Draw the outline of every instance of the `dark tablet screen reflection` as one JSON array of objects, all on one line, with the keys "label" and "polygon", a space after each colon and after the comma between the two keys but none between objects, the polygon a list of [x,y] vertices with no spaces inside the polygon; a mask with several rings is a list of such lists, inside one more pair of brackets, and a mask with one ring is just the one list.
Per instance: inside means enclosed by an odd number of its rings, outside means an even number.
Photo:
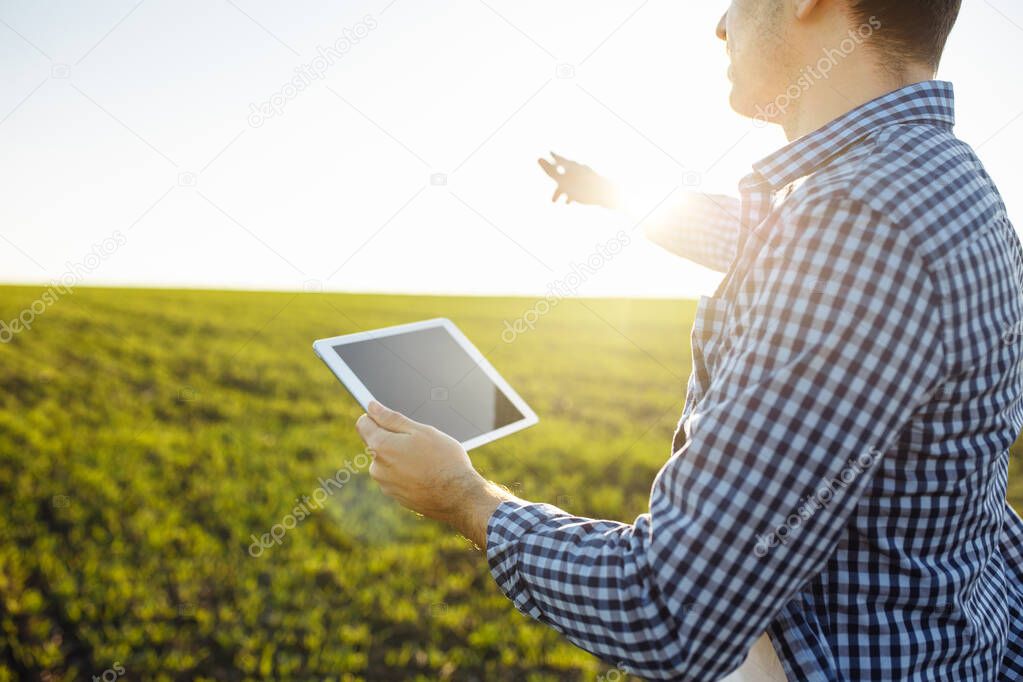
[{"label": "dark tablet screen reflection", "polygon": [[524,416],[444,327],[435,327],[335,346],[335,351],[379,402],[416,420],[433,426],[462,442],[522,420]]}]

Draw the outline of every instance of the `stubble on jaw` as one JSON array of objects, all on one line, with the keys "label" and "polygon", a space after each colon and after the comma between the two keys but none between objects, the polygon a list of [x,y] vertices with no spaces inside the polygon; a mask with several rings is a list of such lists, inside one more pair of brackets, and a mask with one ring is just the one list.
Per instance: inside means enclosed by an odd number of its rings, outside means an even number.
[{"label": "stubble on jaw", "polygon": [[787,88],[790,81],[798,72],[798,58],[785,33],[785,11],[789,0],[736,0],[729,10],[741,13],[738,20],[742,24],[743,36],[738,50],[732,45],[733,83],[732,108],[742,115],[753,117]]}]

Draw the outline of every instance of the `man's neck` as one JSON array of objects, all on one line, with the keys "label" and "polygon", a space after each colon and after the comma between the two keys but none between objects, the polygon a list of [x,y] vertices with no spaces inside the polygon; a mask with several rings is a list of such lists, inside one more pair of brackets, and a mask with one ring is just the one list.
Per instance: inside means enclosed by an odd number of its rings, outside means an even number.
[{"label": "man's neck", "polygon": [[879,77],[877,67],[847,64],[839,74],[837,69],[828,80],[819,81],[803,94],[782,124],[788,141],[794,141],[822,127],[855,108],[889,93],[912,84],[933,79],[935,75],[933,69],[925,66],[911,66],[897,77]]}]

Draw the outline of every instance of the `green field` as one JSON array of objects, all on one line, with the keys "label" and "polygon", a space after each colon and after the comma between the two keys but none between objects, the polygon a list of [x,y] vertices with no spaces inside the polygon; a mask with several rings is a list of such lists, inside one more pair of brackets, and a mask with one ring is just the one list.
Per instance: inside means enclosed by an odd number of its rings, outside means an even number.
[{"label": "green field", "polygon": [[[322,510],[312,514],[256,559],[248,553],[253,536],[265,533],[307,495],[363,451],[352,425],[361,410],[309,349],[314,338],[439,316],[452,318],[539,413],[541,424],[471,453],[479,469],[527,498],[557,503],[579,514],[627,520],[644,511],[652,478],[667,456],[689,369],[688,333],[694,309],[689,301],[565,300],[511,344],[501,340],[504,324],[534,307],[532,300],[306,294],[81,289],[58,300],[0,351],[0,491],[4,511],[0,534],[0,681],[93,679],[121,665],[125,679],[594,680],[610,668],[515,612],[490,579],[483,558],[449,531],[399,508],[379,493],[363,469],[350,476]],[[1,287],[0,320],[13,319],[42,293],[38,287]],[[1023,504],[1023,479],[1013,476],[1012,500]]]}]

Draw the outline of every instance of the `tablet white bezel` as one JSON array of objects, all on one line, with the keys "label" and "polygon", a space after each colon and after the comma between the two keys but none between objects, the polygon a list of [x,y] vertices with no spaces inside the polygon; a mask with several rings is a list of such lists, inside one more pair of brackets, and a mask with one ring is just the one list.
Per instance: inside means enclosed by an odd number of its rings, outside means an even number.
[{"label": "tablet white bezel", "polygon": [[485,374],[496,385],[523,416],[520,420],[462,442],[464,449],[469,450],[538,423],[538,417],[526,403],[452,321],[446,318],[436,318],[423,321],[317,340],[313,344],[313,349],[363,408],[368,409],[369,401],[376,399],[354,372],[333,349],[337,346],[363,341],[383,338],[435,327],[444,328]]}]

